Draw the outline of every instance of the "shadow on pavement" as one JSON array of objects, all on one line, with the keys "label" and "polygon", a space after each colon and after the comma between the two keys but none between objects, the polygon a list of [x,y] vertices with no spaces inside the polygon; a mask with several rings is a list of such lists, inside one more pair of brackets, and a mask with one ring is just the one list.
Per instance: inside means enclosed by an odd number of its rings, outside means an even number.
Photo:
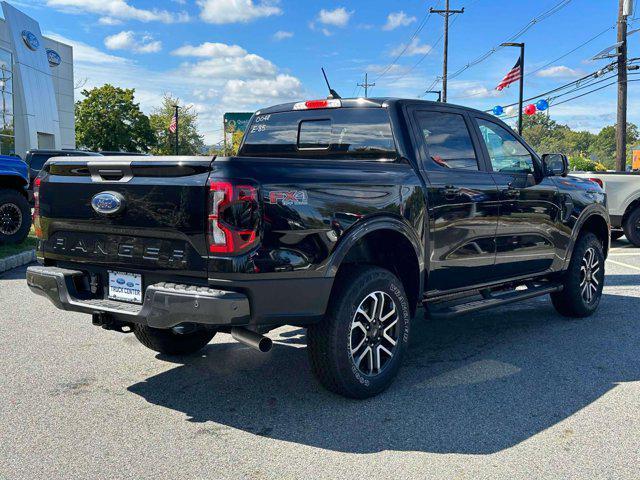
[{"label": "shadow on pavement", "polygon": [[[414,319],[411,345],[398,379],[387,392],[368,401],[353,401],[327,393],[314,381],[307,363],[303,330],[288,331],[277,337],[273,351],[264,356],[236,343],[211,344],[200,356],[185,358],[174,368],[129,387],[130,391],[152,403],[184,413],[194,422],[212,422],[259,435],[340,452],[367,453],[385,450],[488,454],[513,446],[565,419],[596,400],[619,383],[640,379],[640,318],[636,313],[640,308],[640,297],[604,295],[603,306],[595,316],[585,320],[567,320],[557,315],[546,297],[502,309],[446,321]],[[212,426],[212,432],[220,432],[220,426]],[[617,275],[617,281],[632,281]]]}]

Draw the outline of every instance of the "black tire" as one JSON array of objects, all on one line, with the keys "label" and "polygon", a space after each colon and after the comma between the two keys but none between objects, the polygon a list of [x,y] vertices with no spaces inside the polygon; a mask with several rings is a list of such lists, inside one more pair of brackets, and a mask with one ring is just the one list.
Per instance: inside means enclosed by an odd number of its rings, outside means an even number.
[{"label": "black tire", "polygon": [[623,226],[624,232],[627,239],[635,246],[640,247],[640,206],[633,211],[629,215],[626,219]]},{"label": "black tire", "polygon": [[17,191],[8,189],[0,189],[0,244],[14,244],[21,243],[27,236],[31,227],[31,211],[27,199]]},{"label": "black tire", "polygon": [[[349,270],[337,278],[325,317],[322,321],[309,327],[307,331],[307,348],[312,370],[320,383],[330,391],[347,397],[361,399],[371,397],[385,390],[392,382],[396,376],[409,341],[410,317],[409,303],[401,282],[388,270],[371,266],[361,266]],[[369,311],[360,314],[359,306]],[[356,355],[361,358],[359,363],[354,359]],[[396,313],[389,316],[394,307]],[[389,339],[396,341],[394,346]],[[365,331],[366,323],[370,327]],[[369,323],[366,318],[373,318]]]},{"label": "black tire", "polygon": [[619,239],[623,236],[624,236],[624,232],[622,231],[612,231],[611,234],[611,240],[614,241],[615,241]]},{"label": "black tire", "polygon": [[136,325],[134,329],[134,333],[137,339],[146,347],[157,352],[168,355],[186,355],[194,353],[205,347],[215,335],[216,331],[199,328],[192,332],[186,333],[179,333],[173,329],[158,329],[143,325]]},{"label": "black tire", "polygon": [[594,234],[588,233],[580,236],[576,242],[568,270],[564,274],[564,287],[562,291],[551,294],[552,303],[560,314],[568,317],[583,318],[592,315],[598,307],[601,298],[605,274],[605,261],[602,244]]}]

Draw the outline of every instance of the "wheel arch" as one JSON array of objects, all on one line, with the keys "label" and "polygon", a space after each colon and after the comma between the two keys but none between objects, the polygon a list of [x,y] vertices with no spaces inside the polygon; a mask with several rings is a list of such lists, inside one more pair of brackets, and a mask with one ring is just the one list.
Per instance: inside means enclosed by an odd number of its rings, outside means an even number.
[{"label": "wheel arch", "polygon": [[[574,229],[570,250],[570,254],[574,251],[575,243],[581,234],[585,232],[592,232],[602,243],[604,256],[607,257],[610,244],[610,223],[608,219],[608,214],[595,210],[583,216]],[[570,259],[570,255],[567,257],[567,264]]]},{"label": "wheel arch", "polygon": [[351,265],[366,264],[375,265],[389,270],[397,276],[402,283],[410,303],[412,316],[423,294],[425,263],[423,243],[416,231],[400,219],[390,218],[376,218],[365,222],[357,227],[342,238],[332,257],[327,269],[327,276],[337,276],[341,270],[347,268]]},{"label": "wheel arch", "polygon": [[0,189],[8,189],[17,191],[26,197],[26,188],[28,185],[28,181],[23,177],[15,173],[7,172],[0,171]]}]

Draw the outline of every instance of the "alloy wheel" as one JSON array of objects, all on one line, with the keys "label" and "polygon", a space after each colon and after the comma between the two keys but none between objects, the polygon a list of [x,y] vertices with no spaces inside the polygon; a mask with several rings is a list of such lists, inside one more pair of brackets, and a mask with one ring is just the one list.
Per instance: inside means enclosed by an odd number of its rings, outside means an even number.
[{"label": "alloy wheel", "polygon": [[598,299],[596,295],[602,279],[600,274],[601,270],[600,262],[594,248],[592,246],[586,250],[581,263],[580,275],[580,289],[582,297],[586,304],[590,304]]},{"label": "alloy wheel", "polygon": [[352,319],[349,340],[350,352],[353,363],[360,373],[370,376],[379,375],[389,364],[395,353],[399,336],[399,315],[395,303],[388,293],[380,291],[375,291],[364,298],[358,307]]},{"label": "alloy wheel", "polygon": [[16,204],[10,203],[6,203],[0,206],[0,234],[6,235],[8,236],[13,235],[19,231],[22,224],[22,213],[20,209]]}]

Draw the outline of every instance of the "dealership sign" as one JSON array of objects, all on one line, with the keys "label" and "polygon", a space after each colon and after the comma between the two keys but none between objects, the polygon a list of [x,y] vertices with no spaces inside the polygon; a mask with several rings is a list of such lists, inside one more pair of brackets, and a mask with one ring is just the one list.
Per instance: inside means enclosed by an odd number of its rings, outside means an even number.
[{"label": "dealership sign", "polygon": [[56,51],[51,49],[47,49],[47,51],[46,51],[49,64],[51,67],[55,67],[61,64],[61,57]]},{"label": "dealership sign", "polygon": [[224,129],[225,133],[232,133],[240,132],[244,133],[251,118],[254,113],[248,112],[234,112],[232,113],[225,113],[223,117]]},{"label": "dealership sign", "polygon": [[27,30],[23,30],[21,33],[22,38],[25,44],[30,50],[34,51],[38,49],[40,45],[40,42],[35,34]]}]

